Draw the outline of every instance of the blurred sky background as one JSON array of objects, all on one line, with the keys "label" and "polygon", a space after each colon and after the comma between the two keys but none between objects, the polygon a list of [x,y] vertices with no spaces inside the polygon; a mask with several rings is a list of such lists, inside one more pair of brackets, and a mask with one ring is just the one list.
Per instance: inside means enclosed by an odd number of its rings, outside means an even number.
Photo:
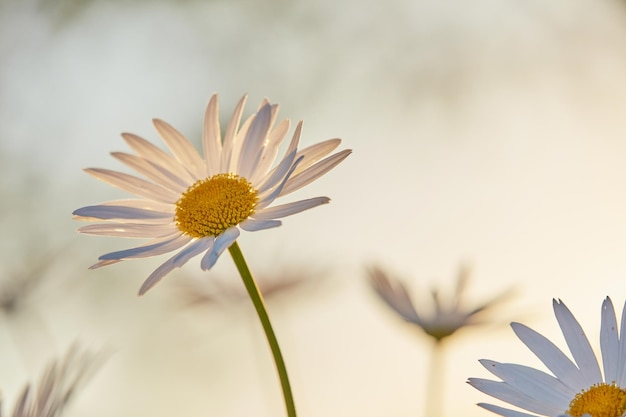
[{"label": "blurred sky background", "polygon": [[216,270],[203,274],[195,258],[140,299],[135,294],[145,278],[164,258],[124,263],[93,271],[86,270],[102,252],[129,247],[134,242],[76,235],[73,209],[126,195],[82,173],[84,167],[123,168],[108,153],[128,150],[119,133],[132,132],[160,144],[150,119],[162,118],[199,145],[204,109],[212,92],[220,93],[222,119],[226,121],[241,95],[249,93],[246,115],[265,97],[280,105],[279,119],[304,120],[303,147],[334,136],[355,152],[335,170],[298,193],[297,197],[330,196],[331,204],[285,220],[282,228],[243,236],[238,240],[254,274],[276,285],[284,279],[304,282],[268,296],[269,309],[288,366],[299,416],[405,417],[423,415],[430,346],[426,336],[397,319],[374,295],[366,282],[365,267],[375,264],[406,280],[418,300],[427,300],[429,287],[451,288],[461,263],[473,267],[468,297],[477,303],[514,286],[517,295],[496,312],[497,327],[465,330],[446,345],[444,415],[489,415],[473,404],[490,399],[464,383],[469,376],[489,377],[476,360],[483,358],[537,365],[505,323],[520,320],[564,346],[550,306],[552,298],[562,298],[579,319],[597,348],[601,301],[609,294],[621,312],[626,288],[626,1],[557,0],[271,1],[156,1],[0,0],[0,309],[0,384],[5,402],[12,406],[20,388],[38,375],[44,364],[76,340],[89,348],[106,350],[111,355],[67,412],[67,416],[281,416],[284,412],[278,383],[260,325],[248,301],[237,296],[240,280],[228,254],[219,260]]}]

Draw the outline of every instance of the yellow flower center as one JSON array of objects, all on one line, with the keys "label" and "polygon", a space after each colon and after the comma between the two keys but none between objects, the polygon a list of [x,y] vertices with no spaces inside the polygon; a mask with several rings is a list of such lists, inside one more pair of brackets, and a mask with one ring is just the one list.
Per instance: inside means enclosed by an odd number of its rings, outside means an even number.
[{"label": "yellow flower center", "polygon": [[570,403],[569,408],[566,413],[573,417],[581,417],[585,414],[589,414],[593,417],[621,417],[626,410],[626,390],[625,390],[613,384],[600,383],[578,393]]},{"label": "yellow flower center", "polygon": [[253,212],[258,200],[257,192],[246,179],[234,174],[218,174],[208,178],[197,181],[187,189],[176,203],[175,218],[177,226],[183,233],[196,238],[219,235],[229,228],[238,224],[249,217]]}]

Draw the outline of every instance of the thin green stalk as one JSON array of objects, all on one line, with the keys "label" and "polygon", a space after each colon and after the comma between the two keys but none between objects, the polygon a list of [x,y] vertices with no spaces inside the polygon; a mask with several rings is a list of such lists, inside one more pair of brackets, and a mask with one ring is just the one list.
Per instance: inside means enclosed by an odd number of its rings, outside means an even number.
[{"label": "thin green stalk", "polygon": [[282,389],[288,417],[296,417],[295,406],[285,364],[265,306],[265,303],[256,283],[252,276],[236,240],[230,247],[229,251],[242,278],[244,284],[258,315],[262,325],[275,362]]}]

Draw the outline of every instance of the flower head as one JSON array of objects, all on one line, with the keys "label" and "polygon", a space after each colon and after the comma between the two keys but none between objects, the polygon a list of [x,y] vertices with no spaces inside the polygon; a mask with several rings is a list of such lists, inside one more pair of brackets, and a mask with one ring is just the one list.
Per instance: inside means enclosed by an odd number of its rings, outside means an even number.
[{"label": "flower head", "polygon": [[72,345],[63,358],[52,362],[44,371],[36,388],[29,384],[25,386],[19,397],[11,415],[15,417],[56,417],[61,416],[67,405],[74,397],[79,389],[92,374],[95,366],[99,363],[100,359],[88,352],[80,350],[77,345]]},{"label": "flower head", "polygon": [[512,323],[511,326],[518,337],[541,361],[552,374],[525,366],[486,360],[480,361],[483,366],[502,381],[495,381],[478,378],[469,378],[469,384],[489,395],[534,414],[525,413],[482,402],[479,406],[506,417],[539,416],[558,416],[565,415],[576,417],[587,415],[595,417],[620,417],[626,414],[626,343],[624,336],[626,329],[626,314],[622,314],[621,326],[619,335],[614,307],[608,296],[602,304],[600,342],[602,361],[602,370],[587,338],[582,328],[570,311],[560,300],[553,300],[553,309],[561,330],[574,361],[570,359],[549,340],[535,331],[519,323]]},{"label": "flower head", "polygon": [[429,336],[439,341],[451,335],[461,328],[471,325],[483,324],[479,315],[502,299],[502,295],[472,308],[466,309],[463,304],[464,293],[469,276],[469,269],[464,266],[460,269],[454,293],[448,302],[443,301],[438,290],[433,290],[431,294],[434,311],[429,313],[424,311],[418,312],[405,286],[401,281],[390,278],[383,270],[377,267],[371,267],[369,271],[370,283],[381,299],[407,322],[417,325]]},{"label": "flower head", "polygon": [[344,160],[352,151],[344,150],[328,156],[341,143],[340,139],[331,139],[298,151],[302,122],[298,124],[283,157],[273,166],[290,124],[287,119],[275,125],[278,107],[263,100],[257,112],[240,125],[246,96],[240,100],[222,137],[219,120],[218,96],[214,95],[209,101],[203,127],[203,158],[199,154],[189,140],[167,123],[154,119],[155,128],[171,152],[172,156],[139,136],[125,133],[121,135],[136,154],[113,152],[114,157],[147,179],[109,170],[90,168],[85,171],[96,178],[140,197],[136,199],[118,200],[80,208],[73,213],[77,220],[104,222],[79,228],[79,232],[87,234],[152,239],[143,245],[102,255],[92,269],[129,259],[149,257],[179,251],[155,270],[142,285],[140,294],[144,293],[175,268],[180,267],[193,257],[203,253],[200,266],[205,270],[212,268],[221,254],[240,236],[240,230],[255,231],[281,226],[281,218],[330,202],[327,197],[319,197],[272,206],[275,200],[293,192],[316,180]]}]

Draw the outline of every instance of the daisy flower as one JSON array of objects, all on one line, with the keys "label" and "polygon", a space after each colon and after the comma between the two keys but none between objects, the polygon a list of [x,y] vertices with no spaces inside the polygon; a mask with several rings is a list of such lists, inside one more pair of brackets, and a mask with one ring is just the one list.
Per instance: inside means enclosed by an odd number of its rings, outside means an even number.
[{"label": "daisy flower", "polygon": [[453,294],[447,299],[441,296],[441,292],[437,289],[431,289],[432,309],[424,308],[424,303],[413,300],[403,282],[389,276],[379,267],[369,267],[369,282],[379,298],[399,316],[407,322],[419,328],[433,340],[431,356],[428,361],[428,379],[424,415],[429,416],[443,416],[442,408],[445,403],[443,399],[443,374],[441,370],[444,366],[444,341],[461,329],[473,325],[488,324],[486,313],[505,297],[505,293],[488,301],[473,307],[466,307],[465,302],[466,296],[465,292],[470,274],[470,269],[463,264],[459,271]]},{"label": "daisy flower", "polygon": [[63,358],[54,361],[44,370],[37,385],[31,384],[26,385],[19,397],[11,415],[15,417],[58,417],[63,415],[69,402],[74,398],[79,388],[83,386],[92,375],[96,365],[103,359],[89,352],[81,350],[77,345],[72,345]]},{"label": "daisy flower", "polygon": [[212,269],[221,254],[235,242],[242,230],[251,232],[281,226],[280,219],[329,202],[328,197],[318,197],[272,206],[275,201],[318,179],[346,158],[352,150],[344,150],[330,155],[340,144],[340,139],[332,139],[298,150],[302,124],[298,123],[282,158],[273,165],[290,125],[287,119],[275,125],[278,107],[264,100],[256,112],[240,125],[246,96],[239,101],[222,137],[220,126],[218,97],[214,94],[208,103],[203,126],[203,155],[199,155],[191,142],[169,124],[157,119],[152,122],[171,155],[137,135],[125,133],[121,135],[135,153],[112,152],[113,156],[145,178],[105,169],[90,168],[85,171],[98,179],[135,195],[140,198],[111,201],[78,209],[73,214],[76,219],[102,223],[80,227],[78,231],[86,234],[151,239],[143,245],[102,255],[92,269],[130,259],[143,258],[178,251],[145,280],[139,292],[143,294],[174,269],[180,267],[193,257],[203,254],[200,264],[203,270]]},{"label": "daisy flower", "polygon": [[419,327],[429,336],[437,341],[441,341],[463,328],[472,325],[478,325],[487,323],[487,318],[483,317],[487,310],[492,309],[496,303],[501,302],[508,294],[504,293],[488,301],[469,308],[465,306],[465,292],[470,273],[469,268],[462,266],[459,271],[453,295],[447,300],[442,299],[440,291],[436,289],[431,290],[432,306],[434,311],[418,310],[414,305],[424,306],[422,302],[414,303],[405,285],[402,281],[392,278],[379,267],[368,268],[370,284],[380,298],[384,302],[404,320]]},{"label": "daisy flower", "polygon": [[619,334],[614,307],[608,296],[602,304],[600,339],[602,362],[602,369],[581,326],[562,301],[553,300],[553,309],[567,345],[574,360],[573,361],[550,341],[535,331],[519,323],[511,323],[513,330],[520,339],[541,361],[552,374],[521,365],[504,363],[487,360],[480,361],[483,366],[502,381],[495,381],[478,378],[469,378],[469,384],[481,391],[530,413],[526,413],[490,404],[481,403],[477,405],[506,417],[543,416],[558,416],[565,415],[575,417],[589,416],[596,417],[620,417],[626,414],[626,343],[624,339],[626,328],[626,308],[623,312]]}]

